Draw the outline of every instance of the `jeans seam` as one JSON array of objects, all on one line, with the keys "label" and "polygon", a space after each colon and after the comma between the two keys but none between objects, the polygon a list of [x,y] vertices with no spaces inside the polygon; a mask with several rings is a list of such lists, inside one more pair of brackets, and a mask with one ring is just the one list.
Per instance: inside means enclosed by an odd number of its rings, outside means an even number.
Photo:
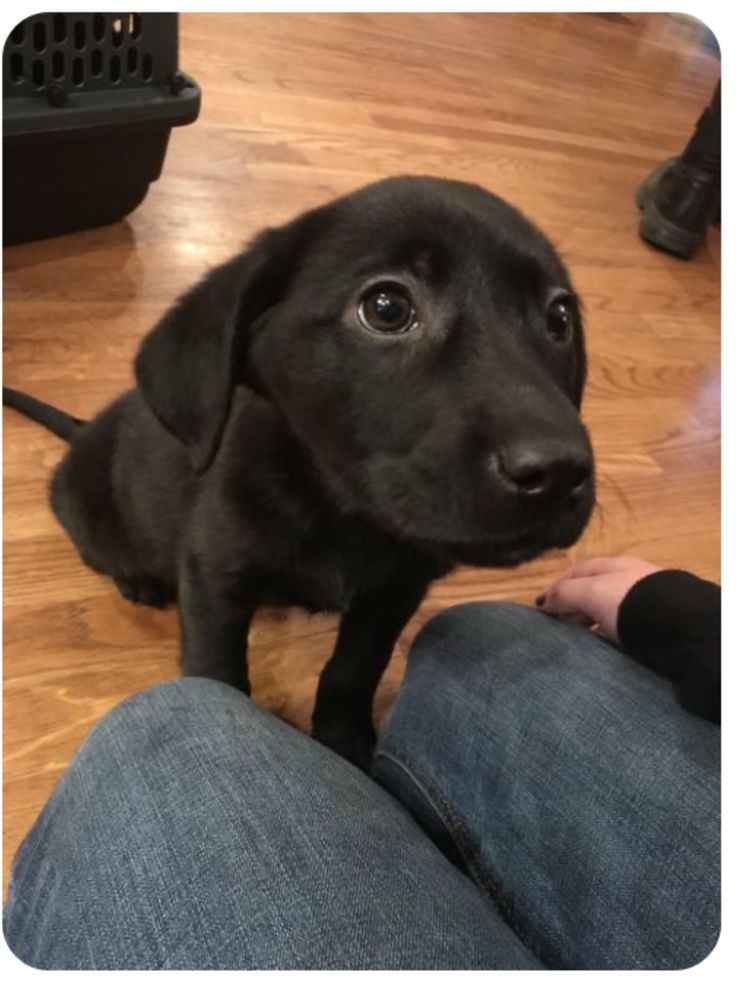
[{"label": "jeans seam", "polygon": [[515,916],[512,905],[502,894],[493,876],[482,868],[476,858],[477,849],[473,842],[472,836],[464,821],[444,795],[440,788],[404,749],[394,739],[384,739],[381,748],[375,751],[375,758],[383,756],[403,769],[422,794],[448,833],[466,865],[472,880],[518,937],[537,959],[547,966],[535,943]]}]

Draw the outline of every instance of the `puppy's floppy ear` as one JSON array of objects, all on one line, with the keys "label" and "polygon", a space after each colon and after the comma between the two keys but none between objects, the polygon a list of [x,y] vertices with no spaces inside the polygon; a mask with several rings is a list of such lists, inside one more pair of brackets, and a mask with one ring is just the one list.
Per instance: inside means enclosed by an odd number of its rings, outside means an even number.
[{"label": "puppy's floppy ear", "polygon": [[214,270],[173,306],[143,341],[135,361],[136,381],[145,400],[163,426],[188,447],[195,473],[202,473],[209,467],[217,451],[228,416],[235,385],[246,382],[246,355],[249,330],[258,319],[284,295],[316,226],[318,211],[309,212],[282,228],[267,230],[258,237],[247,251]]}]

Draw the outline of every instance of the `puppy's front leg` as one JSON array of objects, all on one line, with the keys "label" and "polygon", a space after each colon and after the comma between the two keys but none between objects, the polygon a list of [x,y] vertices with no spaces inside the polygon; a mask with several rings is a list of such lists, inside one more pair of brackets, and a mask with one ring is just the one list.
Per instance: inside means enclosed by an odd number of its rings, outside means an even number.
[{"label": "puppy's front leg", "polygon": [[195,556],[188,556],[184,561],[180,575],[179,600],[182,652],[181,657],[182,675],[187,676],[199,676],[223,681],[250,695],[247,666],[247,636],[255,605],[248,597],[247,589],[234,587]]},{"label": "puppy's front leg", "polygon": [[392,654],[394,645],[401,631],[417,608],[426,591],[427,583],[418,584],[395,584],[393,588],[367,593],[357,597],[342,618],[334,653],[320,676],[312,722],[312,736],[368,772],[376,737],[372,719],[372,708],[375,691]]}]

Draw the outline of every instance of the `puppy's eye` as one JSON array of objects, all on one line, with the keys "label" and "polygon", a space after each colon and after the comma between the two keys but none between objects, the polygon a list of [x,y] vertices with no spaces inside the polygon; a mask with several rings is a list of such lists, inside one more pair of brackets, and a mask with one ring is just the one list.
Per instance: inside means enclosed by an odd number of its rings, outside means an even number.
[{"label": "puppy's eye", "polygon": [[565,344],[571,337],[575,321],[575,311],[573,298],[567,295],[562,295],[555,298],[548,307],[546,325],[548,333],[556,343]]},{"label": "puppy's eye", "polygon": [[362,297],[358,307],[359,320],[364,327],[374,332],[385,333],[404,333],[416,326],[417,316],[410,294],[402,285],[395,283],[381,283],[370,287]]}]

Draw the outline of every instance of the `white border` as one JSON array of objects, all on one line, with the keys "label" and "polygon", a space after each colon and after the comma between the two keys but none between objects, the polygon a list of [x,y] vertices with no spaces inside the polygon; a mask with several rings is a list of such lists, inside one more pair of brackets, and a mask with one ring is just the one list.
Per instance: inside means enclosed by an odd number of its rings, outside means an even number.
[{"label": "white border", "polygon": [[[723,140],[723,175],[731,176],[735,92],[731,80],[731,60],[734,32],[726,3],[704,0],[696,8],[676,8],[672,3],[634,1],[624,5],[614,2],[576,2],[562,5],[547,3],[519,6],[504,4],[466,3],[454,8],[469,12],[665,12],[688,13],[704,22],[716,36],[721,48],[722,64]],[[733,502],[736,497],[733,461],[733,428],[734,398],[732,394],[733,365],[736,361],[736,317],[733,282],[729,281],[722,295],[722,329],[723,458],[728,464],[722,469],[722,541],[730,545],[722,553],[722,578],[725,594],[729,593],[732,580],[736,531]],[[733,805],[733,738],[728,712],[724,712],[723,735],[724,758],[723,841],[723,922],[721,939],[713,953],[705,961],[688,972],[704,978],[725,976],[736,967],[736,950],[733,939],[734,919],[734,841],[736,837],[736,810]],[[283,3],[251,4],[220,2],[215,9],[219,12],[356,12],[440,12],[449,9],[446,3],[357,4],[351,3]],[[722,269],[729,269],[734,252],[733,196],[730,182],[726,181],[723,188]],[[724,605],[724,702],[733,688],[734,611],[727,601]],[[59,9],[26,2],[12,1],[0,9],[0,28],[4,40],[18,21],[38,11]],[[0,964],[6,977],[28,977],[34,971],[19,962],[1,942]],[[205,10],[205,5],[184,1],[178,4],[158,3],[150,6],[150,10],[184,12]],[[80,11],[108,11],[102,4],[81,2],[71,8]],[[682,972],[660,972],[637,971],[613,973],[680,977]],[[115,972],[115,978],[138,978],[142,972]],[[437,976],[437,972],[400,972],[404,974]],[[188,978],[199,972],[166,972]],[[106,972],[84,972],[84,978],[93,978]],[[607,975],[612,972],[585,972],[589,975]],[[487,972],[452,972],[481,975]],[[373,972],[379,975],[387,975],[395,972]],[[272,972],[251,972],[256,975]],[[359,972],[340,972],[352,975]],[[302,974],[319,972],[291,972]]]}]

